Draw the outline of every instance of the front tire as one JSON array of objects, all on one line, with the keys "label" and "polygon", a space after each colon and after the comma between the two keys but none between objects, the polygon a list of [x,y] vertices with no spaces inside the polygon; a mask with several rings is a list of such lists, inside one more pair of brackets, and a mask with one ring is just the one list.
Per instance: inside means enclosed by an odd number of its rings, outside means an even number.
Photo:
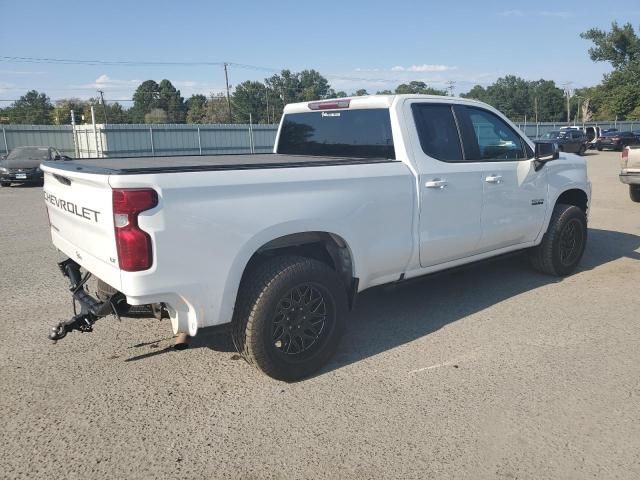
[{"label": "front tire", "polygon": [[234,314],[232,333],[236,349],[248,362],[276,380],[295,381],[308,376],[323,366],[334,353],[344,331],[347,300],[344,284],[336,272],[324,263],[313,259],[291,256],[271,258],[251,270],[242,281]]},{"label": "front tire", "polygon": [[629,191],[630,197],[633,202],[640,203],[640,184],[632,184],[630,185],[629,186]]},{"label": "front tire", "polygon": [[579,154],[577,155],[584,156],[585,154],[587,149],[586,145],[582,145],[577,153]]},{"label": "front tire", "polygon": [[585,212],[577,206],[564,204],[556,204],[547,231],[544,235],[541,244],[531,249],[530,256],[532,267],[539,272],[555,276],[566,276],[574,271],[582,258],[586,246],[587,234],[587,220]]},{"label": "front tire", "polygon": [[3,187],[9,187],[11,186],[11,182],[7,182],[4,181],[0,182],[0,186]]}]

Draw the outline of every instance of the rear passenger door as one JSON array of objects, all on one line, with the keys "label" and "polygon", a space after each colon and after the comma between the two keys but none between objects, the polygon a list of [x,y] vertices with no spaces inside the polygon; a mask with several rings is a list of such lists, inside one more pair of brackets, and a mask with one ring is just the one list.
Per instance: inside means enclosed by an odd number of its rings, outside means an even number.
[{"label": "rear passenger door", "polygon": [[479,252],[487,252],[532,241],[536,238],[541,228],[545,217],[547,193],[546,168],[536,171],[534,163],[534,152],[519,134],[505,121],[493,112],[480,107],[460,105],[456,105],[454,110],[459,123],[466,160],[472,162],[479,162],[483,192],[483,205],[481,217],[482,231],[478,247]]},{"label": "rear passenger door", "polygon": [[415,129],[408,129],[417,167],[420,206],[419,217],[420,251],[420,263],[422,268],[466,257],[476,253],[481,233],[481,219],[483,190],[482,175],[484,164],[480,162],[465,162],[461,141],[451,103],[408,100],[409,106],[405,111],[409,117],[407,123],[415,125]]}]

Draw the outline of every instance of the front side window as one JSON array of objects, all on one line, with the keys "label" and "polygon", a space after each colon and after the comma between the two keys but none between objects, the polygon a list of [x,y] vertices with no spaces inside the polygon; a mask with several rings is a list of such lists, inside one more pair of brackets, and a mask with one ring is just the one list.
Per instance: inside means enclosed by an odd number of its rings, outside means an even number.
[{"label": "front side window", "polygon": [[460,142],[460,138],[452,110],[451,106],[447,104],[442,104],[414,103],[411,106],[416,127],[422,150],[429,156],[438,160],[450,162],[460,162],[464,161]]},{"label": "front side window", "polygon": [[458,119],[461,124],[462,135],[465,140],[465,155],[467,161],[487,161],[516,160],[528,158],[521,138],[507,123],[491,112],[475,107],[462,107],[455,110],[467,118],[462,122],[459,116]]}]

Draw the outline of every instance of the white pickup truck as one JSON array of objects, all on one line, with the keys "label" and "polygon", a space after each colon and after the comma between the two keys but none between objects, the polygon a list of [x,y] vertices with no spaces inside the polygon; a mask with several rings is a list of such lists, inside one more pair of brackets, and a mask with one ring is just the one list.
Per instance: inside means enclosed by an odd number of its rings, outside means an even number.
[{"label": "white pickup truck", "polygon": [[[272,154],[94,159],[42,164],[45,175],[44,193],[54,245],[70,258],[61,264],[81,313],[53,328],[50,337],[56,341],[72,330],[91,330],[96,318],[112,314],[147,313],[170,318],[174,331],[195,335],[199,328],[231,322],[235,346],[249,362],[274,378],[292,380],[307,376],[324,364],[335,350],[357,293],[378,285],[400,281],[526,248],[536,269],[552,275],[567,275],[575,269],[585,249],[591,188],[583,158],[559,151],[554,144],[534,144],[496,109],[475,101],[441,96],[393,95],[327,100],[286,106]],[[86,271],[99,278],[102,294],[91,296],[85,289]]]},{"label": "white pickup truck", "polygon": [[640,146],[627,146],[622,150],[621,161],[621,171],[619,177],[622,183],[629,185],[629,194],[632,201],[640,203]]}]

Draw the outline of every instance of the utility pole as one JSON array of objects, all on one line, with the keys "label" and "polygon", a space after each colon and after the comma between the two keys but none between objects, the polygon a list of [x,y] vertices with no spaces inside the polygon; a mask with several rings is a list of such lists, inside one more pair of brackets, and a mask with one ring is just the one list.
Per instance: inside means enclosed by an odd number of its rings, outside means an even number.
[{"label": "utility pole", "polygon": [[450,94],[450,96],[454,96],[455,81],[451,80],[450,80],[445,83],[448,85],[447,89],[449,90]]},{"label": "utility pole", "polygon": [[106,106],[104,98],[104,92],[101,90],[97,90],[100,95],[103,108],[104,117],[105,121],[104,120],[105,126],[108,122]]},{"label": "utility pole", "polygon": [[573,82],[566,82],[564,85],[564,91],[567,98],[567,125],[570,125],[571,121],[570,116],[570,100],[573,95],[573,92],[570,87],[572,83]]},{"label": "utility pole", "polygon": [[225,77],[226,87],[226,92],[228,108],[229,122],[230,123],[232,123],[232,115],[230,97],[230,89],[228,77],[228,71],[227,69],[228,65],[225,61],[224,66]]}]

